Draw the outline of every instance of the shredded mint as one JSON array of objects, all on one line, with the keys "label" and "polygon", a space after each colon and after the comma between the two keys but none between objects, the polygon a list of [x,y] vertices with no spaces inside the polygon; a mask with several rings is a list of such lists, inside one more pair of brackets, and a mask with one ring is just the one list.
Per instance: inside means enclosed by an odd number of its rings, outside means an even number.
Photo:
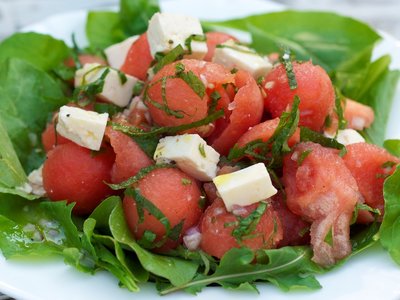
[{"label": "shredded mint", "polygon": [[175,167],[169,164],[156,164],[141,169],[137,174],[118,184],[108,184],[109,187],[114,190],[118,190],[125,189],[131,186],[132,186],[132,184],[136,183],[142,179],[148,174],[157,169],[166,168],[171,168]]},{"label": "shredded mint", "polygon": [[124,73],[119,70],[116,70],[118,74],[120,81],[121,85],[124,85],[127,81],[127,77]]},{"label": "shredded mint", "polygon": [[224,114],[223,110],[218,110],[220,111],[215,112],[200,120],[187,124],[177,126],[169,127],[160,127],[153,129],[149,131],[144,131],[138,127],[119,124],[120,123],[111,123],[113,129],[123,132],[128,135],[135,137],[151,137],[163,134],[175,134],[183,131],[202,126],[207,125],[222,117]]},{"label": "shredded mint", "polygon": [[380,216],[381,214],[380,210],[378,209],[373,208],[368,205],[364,203],[356,203],[355,209],[354,209],[352,218],[351,223],[352,224],[354,224],[356,221],[358,217],[359,211],[362,210],[367,211],[373,213],[375,217]]},{"label": "shredded mint", "polygon": [[154,74],[158,73],[163,67],[178,60],[182,59],[185,52],[182,46],[178,45],[173,49],[169,52],[161,57],[160,56],[156,57],[157,63],[155,64],[153,68]]},{"label": "shredded mint", "polygon": [[94,101],[96,95],[100,94],[103,90],[105,82],[105,79],[111,70],[109,68],[105,68],[105,69],[99,78],[94,81],[94,82],[86,84],[85,82],[85,78],[88,73],[95,71],[98,68],[94,68],[86,73],[84,76],[83,80],[83,84],[75,89],[73,93],[73,97],[77,102],[79,105],[84,106]]},{"label": "shredded mint", "polygon": [[300,130],[300,138],[301,142],[308,142],[308,141],[312,142],[317,143],[324,147],[332,148],[340,150],[339,154],[342,158],[347,152],[346,147],[335,139],[329,138],[306,127],[301,127]]},{"label": "shredded mint", "polygon": [[283,54],[281,57],[281,63],[284,65],[288,79],[290,88],[292,90],[297,89],[298,86],[294,71],[293,69],[292,58],[291,52],[289,48],[285,47],[283,50]]},{"label": "shredded mint", "polygon": [[338,88],[335,88],[335,111],[337,115],[338,119],[338,129],[340,129],[341,130],[346,128],[347,126],[347,122],[344,116],[343,104],[345,104],[346,100],[347,99],[343,96]]},{"label": "shredded mint", "polygon": [[237,217],[238,219],[238,223],[236,227],[237,228],[234,228],[232,232],[232,236],[238,241],[242,241],[244,239],[248,238],[255,229],[266,210],[268,205],[264,202],[260,202],[256,209],[247,216],[245,217]]},{"label": "shredded mint", "polygon": [[191,34],[185,41],[185,46],[188,52],[188,54],[192,54],[192,41],[202,42],[206,42],[206,37],[205,35]]},{"label": "shredded mint", "polygon": [[205,148],[204,144],[200,143],[198,147],[200,153],[203,158],[206,158],[206,154],[205,150],[204,146]]},{"label": "shredded mint", "polygon": [[391,168],[396,165],[396,163],[392,161],[385,161],[387,162],[383,163],[381,167],[384,169],[389,168]]},{"label": "shredded mint", "polygon": [[220,93],[217,91],[213,91],[210,95],[211,102],[208,110],[209,114],[215,112],[216,108],[221,97]]},{"label": "shredded mint", "polygon": [[306,149],[308,150],[303,151],[299,156],[297,160],[298,167],[299,166],[301,166],[306,157],[313,151],[310,149]]},{"label": "shredded mint", "polygon": [[143,81],[138,80],[135,84],[133,88],[133,96],[138,96],[142,93],[144,86],[145,85]]},{"label": "shredded mint", "polygon": [[79,55],[81,52],[81,51],[76,41],[75,34],[73,33],[71,37],[71,38],[73,45],[71,54],[75,65],[75,68],[78,69],[82,68],[82,65],[79,59]]},{"label": "shredded mint", "polygon": [[184,185],[185,186],[193,184],[192,183],[192,181],[191,180],[186,178],[182,178],[181,181],[183,186]]}]

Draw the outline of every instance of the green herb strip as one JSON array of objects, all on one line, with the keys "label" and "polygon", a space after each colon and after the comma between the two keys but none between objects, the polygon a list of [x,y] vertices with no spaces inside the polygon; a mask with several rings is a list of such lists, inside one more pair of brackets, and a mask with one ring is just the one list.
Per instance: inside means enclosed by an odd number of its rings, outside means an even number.
[{"label": "green herb strip", "polygon": [[214,91],[210,94],[211,102],[209,106],[208,113],[214,113],[217,107],[218,103],[221,98],[221,96],[219,92],[218,91]]},{"label": "green herb strip", "polygon": [[346,99],[341,93],[338,88],[335,88],[335,111],[337,115],[338,119],[338,129],[341,130],[346,128],[347,126],[347,122],[344,117],[343,103],[344,105],[346,100]]},{"label": "green herb strip", "polygon": [[71,37],[73,46],[72,49],[72,53],[71,53],[75,66],[76,69],[78,69],[82,68],[82,65],[79,59],[79,55],[81,52],[81,51],[76,41],[75,34],[73,33]]},{"label": "green herb strip", "polygon": [[200,143],[198,147],[198,149],[200,153],[203,158],[206,158],[205,146],[204,144]]},{"label": "green herb strip", "polygon": [[100,94],[103,90],[105,82],[105,79],[111,70],[107,67],[103,72],[100,77],[93,82],[88,84],[85,83],[86,81],[85,77],[90,73],[95,71],[100,68],[104,68],[103,66],[99,66],[90,70],[84,74],[83,79],[83,84],[75,89],[73,93],[73,97],[80,106],[84,106],[94,101],[96,95]]},{"label": "green herb strip", "polygon": [[184,43],[187,50],[187,54],[192,54],[192,41],[202,42],[206,42],[206,36],[204,35],[191,34],[185,41],[185,43]]},{"label": "green herb strip", "polygon": [[193,184],[192,183],[192,181],[191,180],[186,178],[182,178],[181,181],[183,186],[184,185],[185,186]]},{"label": "green herb strip", "polygon": [[174,166],[169,164],[155,164],[157,165],[152,165],[141,169],[137,174],[118,184],[108,184],[109,187],[114,190],[118,190],[125,189],[131,186],[132,186],[132,184],[136,183],[142,179],[148,174],[153,171],[157,169],[166,168],[174,168]]},{"label": "green herb strip", "polygon": [[137,96],[141,94],[143,90],[144,86],[144,82],[139,80],[135,83],[135,84],[133,88],[133,96]]},{"label": "green herb strip", "polygon": [[224,115],[223,109],[209,115],[205,118],[188,124],[184,124],[179,126],[169,127],[162,127],[156,128],[150,131],[144,131],[137,127],[133,126],[122,125],[117,123],[111,122],[111,125],[113,129],[120,131],[124,133],[133,137],[152,137],[163,134],[174,134],[190,129],[209,124],[220,118]]},{"label": "green herb strip", "polygon": [[368,205],[364,203],[356,203],[355,210],[354,208],[352,219],[350,224],[354,224],[356,221],[360,210],[364,210],[370,212],[374,214],[375,218],[380,215],[381,215],[381,211],[378,209],[373,208]]},{"label": "green herb strip", "polygon": [[254,231],[262,216],[265,212],[267,208],[268,204],[264,202],[260,202],[260,203],[257,207],[252,213],[247,216],[243,218],[242,217],[238,217],[238,224],[236,228],[232,230],[232,235],[237,241],[241,241],[251,234]]},{"label": "green herb strip", "polygon": [[127,77],[124,73],[119,70],[116,70],[118,74],[120,81],[121,85],[124,85],[127,81]]},{"label": "green herb strip", "polygon": [[284,65],[288,79],[289,85],[291,90],[297,89],[298,86],[294,71],[293,69],[292,58],[291,52],[289,48],[284,48],[283,50],[283,54],[281,57],[281,63]]},{"label": "green herb strip", "polygon": [[297,161],[298,166],[301,166],[306,157],[313,151],[310,149],[303,151],[298,158]]},{"label": "green herb strip", "polygon": [[178,60],[182,59],[185,52],[182,46],[178,45],[173,49],[169,52],[161,57],[159,56],[156,57],[157,62],[154,66],[153,68],[154,74],[158,73],[163,67]]},{"label": "green herb strip", "polygon": [[[276,168],[280,166],[283,154],[290,152],[290,148],[288,145],[288,141],[295,132],[298,126],[300,115],[299,107],[300,101],[299,97],[295,95],[291,111],[282,113],[279,123],[274,133],[268,141],[264,142],[261,139],[253,141],[240,148],[234,146],[230,151],[228,155],[228,160],[234,160],[239,159],[246,155],[250,156],[257,161],[262,162],[267,162],[269,168]],[[268,153],[272,153],[272,157],[267,155]]]},{"label": "green herb strip", "polygon": [[324,147],[332,148],[340,150],[339,154],[342,158],[347,152],[346,147],[335,139],[333,139],[326,137],[321,134],[314,131],[306,127],[301,127],[300,130],[300,138],[301,142],[308,142],[308,141],[312,142],[317,143]]}]

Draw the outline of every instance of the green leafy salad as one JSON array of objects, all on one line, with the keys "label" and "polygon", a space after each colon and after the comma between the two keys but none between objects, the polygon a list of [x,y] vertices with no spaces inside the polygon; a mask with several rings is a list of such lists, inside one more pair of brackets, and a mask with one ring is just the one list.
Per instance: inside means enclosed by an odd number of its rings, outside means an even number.
[{"label": "green leafy salad", "polygon": [[[170,40],[171,50],[153,55],[136,45],[152,44],[148,21],[160,10],[157,1],[121,0],[119,11],[94,11],[87,14],[86,32],[89,45],[83,49],[74,41],[73,48],[48,35],[31,32],[15,34],[0,42],[0,249],[6,259],[59,257],[80,271],[93,274],[101,270],[109,271],[118,279],[122,288],[138,293],[142,283],[152,282],[161,296],[180,290],[194,294],[211,285],[237,290],[257,291],[258,284],[267,282],[284,290],[322,288],[314,275],[328,272],[378,242],[400,266],[400,140],[385,140],[386,127],[400,72],[389,68],[391,60],[389,54],[372,61],[372,51],[381,38],[377,32],[359,21],[331,13],[286,11],[260,14],[226,21],[200,21],[205,35],[194,32],[182,45]],[[254,55],[271,63],[270,74],[252,75],[239,66],[227,66],[225,60],[194,58],[211,38],[207,34],[213,32],[246,32],[252,36],[250,45],[234,41],[214,45],[216,53],[238,53],[239,61],[241,55]],[[105,118],[101,139],[88,141],[75,140],[66,123],[73,113]],[[237,202],[240,192],[226,183],[232,176],[252,178],[265,173],[271,184],[266,189],[267,196],[252,202]],[[318,112],[305,121],[306,109],[313,111],[313,106],[303,106],[307,97],[319,97],[311,84],[302,90],[303,82],[300,67],[309,68],[322,76],[318,88],[328,79],[331,102],[323,115],[324,103],[318,103]],[[194,169],[178,159],[168,159],[167,152],[175,153],[180,146],[168,148],[172,142],[194,143],[198,161],[215,159],[214,171]],[[183,207],[187,214],[175,221],[168,216],[168,209],[153,199],[164,193],[175,208],[174,192],[196,198],[194,207]],[[105,49],[136,35],[134,43],[125,53],[142,53],[129,64],[128,58],[117,67],[105,67],[110,60]],[[127,104],[105,101],[108,81],[115,74],[115,84],[127,87],[128,101],[143,104],[141,108],[127,113]],[[79,160],[84,156],[97,162],[102,190],[88,184],[86,175],[68,176],[71,168],[85,169],[87,165]],[[62,190],[72,191],[77,198],[96,193],[101,199],[94,204],[83,204],[59,194],[59,182],[74,182]],[[338,213],[322,215],[323,205],[317,208],[308,202],[308,211],[302,205],[310,199],[325,199],[333,194],[339,199],[329,210]],[[274,73],[283,80],[291,102],[278,110],[280,101],[271,100],[278,85]],[[353,163],[374,156],[374,152],[385,158],[367,165],[377,164],[382,171],[369,176],[370,169],[360,170]],[[365,143],[377,145],[365,149],[337,138],[343,130],[353,130]],[[311,189],[306,184],[320,171],[323,177],[333,176],[339,182],[325,195],[325,183],[314,182]],[[49,166],[60,146],[74,154],[59,157],[71,163]],[[370,123],[361,117],[351,119],[350,106],[356,111],[367,111],[374,120]],[[385,200],[381,203],[368,194],[370,186]],[[175,106],[174,93],[186,101],[184,106]],[[136,165],[135,172],[125,174],[125,164]],[[293,226],[279,212],[289,210]],[[293,184],[302,171],[309,179]],[[249,131],[262,126],[261,134],[252,137]],[[37,175],[43,165],[44,188]],[[233,246],[223,250],[223,240],[230,240]],[[97,58],[89,65],[82,61],[82,57]],[[44,134],[51,131],[50,150]],[[173,191],[173,179],[178,178],[178,192]],[[217,230],[229,233],[219,238],[214,235]],[[246,194],[252,197],[253,188],[249,185]],[[332,165],[333,173],[322,173]],[[347,236],[347,244],[338,241]],[[144,68],[146,58],[151,64]]]}]

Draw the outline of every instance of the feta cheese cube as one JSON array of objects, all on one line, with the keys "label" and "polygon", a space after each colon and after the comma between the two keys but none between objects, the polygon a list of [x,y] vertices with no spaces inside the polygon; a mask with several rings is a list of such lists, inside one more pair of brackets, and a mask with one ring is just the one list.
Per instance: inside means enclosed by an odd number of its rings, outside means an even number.
[{"label": "feta cheese cube", "polygon": [[218,176],[213,179],[213,181],[216,186],[217,190],[223,201],[228,211],[232,211],[235,206],[247,206],[269,198],[278,192],[272,184],[268,171],[263,163],[259,163],[244,169],[231,173]]},{"label": "feta cheese cube", "polygon": [[108,119],[108,113],[99,114],[99,113],[69,106],[61,106],[58,116],[58,121],[56,127],[57,132],[64,137],[74,142],[79,145],[89,149],[98,151],[100,149]]},{"label": "feta cheese cube", "polygon": [[113,68],[118,69],[120,69],[124,63],[126,59],[128,53],[133,43],[137,40],[139,36],[137,35],[128,38],[121,42],[110,46],[105,49],[104,52],[106,56],[108,64]]},{"label": "feta cheese cube", "polygon": [[256,79],[261,76],[265,75],[272,69],[272,65],[267,57],[263,57],[259,55],[256,51],[245,46],[237,44],[232,40],[229,40],[224,43],[216,47],[212,62],[220,64],[230,69],[236,68],[247,71]]},{"label": "feta cheese cube", "polygon": [[151,55],[154,57],[156,53],[160,52],[165,53],[180,45],[186,50],[189,50],[186,45],[187,41],[191,41],[190,46],[191,52],[184,57],[198,59],[203,59],[208,50],[206,41],[197,41],[196,38],[190,38],[193,36],[204,36],[204,34],[199,20],[193,17],[167,13],[157,13],[150,19],[147,34]]},{"label": "feta cheese cube", "polygon": [[85,64],[82,69],[77,70],[75,74],[75,87],[79,87],[79,86],[92,83],[99,79],[106,70],[109,70],[107,75],[105,78],[102,92],[97,95],[105,101],[112,103],[120,107],[124,107],[128,105],[131,98],[133,94],[133,88],[139,79],[129,75],[124,75],[126,78],[126,82],[123,82],[121,74],[116,70],[106,66],[102,66],[96,63],[92,64]]},{"label": "feta cheese cube", "polygon": [[[348,145],[356,143],[365,142],[365,140],[356,130],[352,129],[345,129],[343,130],[338,130],[337,137],[336,135],[336,140],[340,143],[344,145]],[[324,133],[324,135],[330,138],[335,138],[335,136],[327,133]]]},{"label": "feta cheese cube", "polygon": [[205,141],[197,134],[183,134],[185,135],[170,136],[160,139],[159,143],[154,154],[154,158],[158,163],[163,162],[175,161],[177,165],[181,170],[195,178],[202,181],[211,181],[216,176],[217,168],[217,164],[219,160],[219,153],[215,151],[212,147],[207,145]]}]

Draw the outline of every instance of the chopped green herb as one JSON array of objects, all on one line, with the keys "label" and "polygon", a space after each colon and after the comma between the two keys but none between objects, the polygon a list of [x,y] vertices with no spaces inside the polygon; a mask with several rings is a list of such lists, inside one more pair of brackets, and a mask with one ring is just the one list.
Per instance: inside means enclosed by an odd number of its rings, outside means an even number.
[{"label": "chopped green herb", "polygon": [[192,183],[192,181],[191,180],[186,178],[182,178],[181,181],[183,186],[184,185],[185,186],[193,184]]},{"label": "chopped green herb", "polygon": [[239,70],[236,68],[232,68],[234,69],[231,69],[230,73],[232,74],[236,74]]},{"label": "chopped green herb", "polygon": [[204,146],[205,148],[204,144],[200,143],[198,147],[200,153],[202,157],[206,158],[206,154],[205,150]]},{"label": "chopped green herb", "polygon": [[261,86],[264,80],[264,77],[263,76],[259,76],[256,81],[258,85],[260,85]]},{"label": "chopped green herb", "polygon": [[355,209],[354,209],[352,218],[351,223],[352,224],[354,224],[356,221],[358,217],[359,211],[362,210],[370,212],[374,214],[375,216],[376,217],[380,215],[381,215],[381,213],[379,209],[375,209],[364,203],[356,203]]},{"label": "chopped green herb", "polygon": [[385,161],[387,162],[383,163],[381,167],[384,169],[389,168],[391,168],[396,165],[396,163],[392,161]]},{"label": "chopped green herb", "polygon": [[120,80],[121,85],[124,85],[127,81],[127,77],[124,73],[119,70],[117,70],[118,75]]},{"label": "chopped green herb", "polygon": [[149,249],[153,248],[154,242],[156,238],[156,234],[153,232],[149,230],[145,230],[142,237],[137,242],[142,246],[145,248]]},{"label": "chopped green herb", "polygon": [[303,151],[299,156],[297,160],[298,167],[299,166],[301,166],[304,160],[312,151],[313,150],[310,149]]},{"label": "chopped green herb", "polygon": [[297,89],[298,85],[297,86],[297,82],[293,68],[291,52],[289,48],[284,48],[283,50],[283,54],[281,57],[281,63],[284,65],[288,79],[290,88],[292,90]]},{"label": "chopped green herb", "polygon": [[329,115],[327,115],[324,121],[324,126],[325,128],[329,128],[332,124],[332,117]]},{"label": "chopped green herb", "polygon": [[185,41],[185,45],[188,51],[188,54],[192,54],[192,41],[202,42],[206,42],[206,36],[204,35],[191,34]]},{"label": "chopped green herb", "polygon": [[[96,95],[100,94],[103,90],[105,82],[105,79],[110,71],[109,67],[105,69],[99,78],[93,82],[88,84],[85,83],[85,78],[87,74],[96,70],[98,70],[98,68],[94,68],[86,73],[83,78],[83,84],[75,89],[73,94],[73,98],[76,100],[79,105],[84,106],[94,101]],[[101,67],[99,68],[103,68],[105,67]]]},{"label": "chopped green herb", "polygon": [[82,68],[82,65],[79,59],[79,55],[81,52],[81,51],[76,41],[75,34],[73,33],[71,37],[72,43],[73,45],[72,49],[72,53],[71,53],[76,69],[78,69]]},{"label": "chopped green herb", "polygon": [[207,201],[206,197],[203,195],[201,195],[199,199],[199,200],[198,204],[200,209],[204,209]]},{"label": "chopped green herb", "polygon": [[176,241],[178,240],[182,232],[183,227],[185,219],[182,219],[177,225],[173,227],[167,235],[171,240]]},{"label": "chopped green herb", "polygon": [[264,202],[260,202],[256,209],[250,214],[248,216],[244,217],[238,217],[238,223],[237,227],[233,229],[232,234],[232,235],[237,241],[241,241],[244,239],[254,231],[262,216],[265,212],[267,208],[268,204]]},{"label": "chopped green herb", "polygon": [[344,119],[344,114],[343,105],[345,104],[346,100],[347,99],[343,96],[338,88],[335,88],[335,113],[337,114],[338,120],[338,129],[340,129],[341,130],[346,128],[347,126],[347,122],[345,118]]},{"label": "chopped green herb", "polygon": [[208,111],[209,114],[215,112],[217,106],[219,101],[221,98],[221,96],[219,92],[214,90],[210,95],[211,101]]},{"label": "chopped green herb", "polygon": [[113,129],[123,132],[133,137],[151,137],[163,134],[174,134],[190,129],[209,124],[209,123],[213,122],[224,115],[223,109],[209,115],[205,118],[188,124],[184,124],[179,126],[167,127],[161,127],[148,131],[144,131],[137,127],[133,126],[129,126],[116,123],[111,123]]},{"label": "chopped green herb", "polygon": [[94,111],[98,112],[99,113],[107,113],[111,116],[112,116],[124,110],[122,108],[110,103],[102,103],[96,102],[94,106]]},{"label": "chopped green herb", "polygon": [[144,82],[139,80],[135,83],[135,84],[133,88],[133,96],[137,96],[141,94],[143,90],[144,86]]},{"label": "chopped green herb", "polygon": [[182,59],[185,52],[182,46],[180,45],[179,45],[166,54],[162,56],[156,56],[157,63],[155,64],[153,68],[154,74],[158,73],[163,67],[178,60]]},{"label": "chopped green herb", "polygon": [[114,190],[118,190],[125,189],[129,187],[133,184],[144,178],[146,175],[153,171],[157,169],[166,168],[171,168],[175,167],[169,164],[156,164],[141,169],[137,174],[118,184],[108,184],[109,187]]},{"label": "chopped green herb", "polygon": [[305,142],[309,141],[320,144],[320,145],[325,147],[332,148],[340,150],[339,156],[343,157],[347,152],[346,147],[335,139],[330,138],[326,137],[321,134],[314,131],[306,127],[301,127],[300,130],[300,138],[301,142]]}]

